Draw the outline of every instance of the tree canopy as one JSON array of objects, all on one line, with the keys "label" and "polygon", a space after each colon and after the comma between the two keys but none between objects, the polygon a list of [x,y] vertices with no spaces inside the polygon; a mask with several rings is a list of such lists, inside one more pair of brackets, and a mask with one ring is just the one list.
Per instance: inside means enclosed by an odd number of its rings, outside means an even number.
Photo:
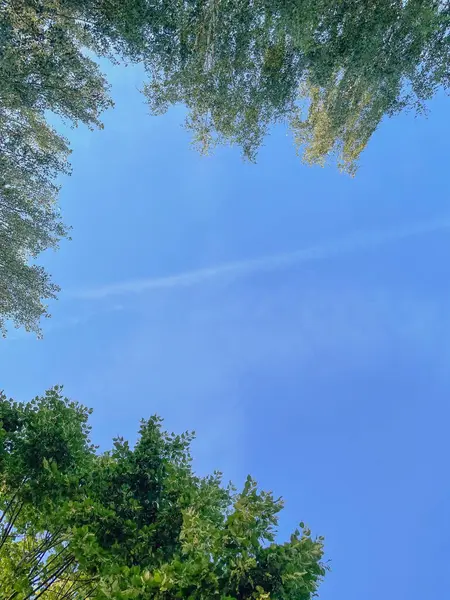
[{"label": "tree canopy", "polygon": [[112,105],[106,80],[94,58],[142,62],[149,76],[144,91],[153,114],[160,114],[178,102],[187,106],[186,126],[192,131],[194,146],[207,153],[219,144],[237,145],[252,162],[274,123],[284,123],[291,129],[298,152],[306,163],[323,165],[334,156],[342,170],[354,175],[362,151],[384,117],[408,108],[422,113],[438,87],[448,89],[450,80],[450,2],[439,0],[295,0],[115,0],[0,0],[0,330],[5,334],[7,321],[40,333],[39,318],[47,315],[46,300],[54,297],[58,290],[45,271],[32,262],[46,248],[55,248],[68,231],[61,221],[57,205],[58,186],[61,176],[68,173],[69,143],[50,126],[46,119],[50,112],[74,125],[101,126],[100,113]]},{"label": "tree canopy", "polygon": [[293,599],[310,600],[325,573],[322,538],[313,538],[302,522],[286,543],[277,543],[276,528],[282,501],[259,489],[250,476],[239,493],[231,485],[223,486],[220,472],[202,478],[193,472],[190,450],[193,434],[176,435],[165,432],[158,417],[142,420],[135,446],[121,438],[115,438],[112,450],[100,453],[91,443],[87,408],[63,398],[61,388],[55,388],[27,404],[14,402],[1,395],[0,401],[0,597],[4,600],[108,600],[142,599],[168,600],[175,598],[234,600],[259,599],[287,600]]},{"label": "tree canopy", "polygon": [[0,2],[0,19],[0,330],[5,333],[7,320],[38,333],[40,316],[48,314],[45,299],[54,297],[58,290],[44,270],[29,261],[48,248],[55,248],[62,237],[67,236],[67,228],[62,224],[57,205],[58,186],[56,179],[69,172],[68,157],[69,151],[68,142],[48,124],[46,118],[49,111],[76,125],[80,122],[92,127],[99,125],[99,114],[110,102],[107,93],[107,85],[95,62],[82,52],[84,33],[79,23],[66,16],[64,3],[13,0]]},{"label": "tree canopy", "polygon": [[[151,76],[146,92],[154,112],[161,112],[171,104],[182,103],[188,107],[187,127],[194,131],[194,140],[204,152],[220,142],[241,146],[244,156],[253,160],[271,125],[282,121],[292,128],[298,149],[307,164],[322,164],[335,154],[340,168],[353,174],[360,154],[384,116],[390,116],[405,108],[424,109],[424,104],[440,85],[448,89],[450,72],[449,3],[435,0],[344,0],[338,3],[332,0],[292,0],[255,0],[251,3],[232,0],[188,1],[174,4],[171,33],[154,34],[159,43],[156,51],[146,55],[146,64]],[[170,37],[172,44],[159,42],[160,37],[164,40]]]}]

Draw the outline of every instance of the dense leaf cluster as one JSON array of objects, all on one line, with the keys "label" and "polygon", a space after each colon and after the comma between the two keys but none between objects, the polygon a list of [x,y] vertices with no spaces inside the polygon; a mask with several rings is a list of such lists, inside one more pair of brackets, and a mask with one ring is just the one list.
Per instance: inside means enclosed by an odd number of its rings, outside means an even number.
[{"label": "dense leaf cluster", "polygon": [[233,600],[267,599],[280,600],[310,600],[324,574],[322,538],[314,539],[303,524],[284,545],[276,542],[277,517],[283,502],[260,490],[249,476],[241,492],[222,485],[220,472],[201,478],[193,472],[190,452],[191,434],[174,435],[164,431],[157,416],[142,422],[134,447],[122,438],[115,439],[112,451],[100,453],[91,445],[87,409],[64,398],[58,387],[26,405],[0,396],[0,599],[5,600],[108,600],[144,599],[171,600],[175,598]]}]

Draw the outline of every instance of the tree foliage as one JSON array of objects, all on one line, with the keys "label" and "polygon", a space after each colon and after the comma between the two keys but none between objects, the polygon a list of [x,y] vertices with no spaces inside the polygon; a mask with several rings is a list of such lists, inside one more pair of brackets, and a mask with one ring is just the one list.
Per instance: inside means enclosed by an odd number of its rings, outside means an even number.
[{"label": "tree foliage", "polygon": [[70,171],[68,161],[69,149],[67,141],[47,123],[49,113],[76,127],[80,123],[92,128],[101,127],[100,114],[112,104],[106,80],[93,57],[106,57],[114,61],[118,59],[140,60],[150,41],[146,35],[147,25],[155,12],[148,0],[0,0],[0,331],[5,336],[8,322],[40,335],[40,318],[48,315],[46,300],[55,298],[58,288],[43,269],[32,262],[43,250],[56,247],[69,230],[62,223],[57,206],[58,188],[57,182]]},{"label": "tree foliage", "polygon": [[115,439],[112,451],[98,453],[90,443],[87,409],[64,398],[58,387],[29,404],[15,403],[4,396],[0,397],[0,433],[1,439],[0,472],[0,597],[4,600],[81,600],[170,599],[175,598],[235,600],[254,599],[310,600],[324,574],[322,538],[313,539],[308,529],[302,525],[285,544],[275,542],[277,518],[283,502],[260,490],[249,476],[241,492],[222,485],[220,472],[201,478],[193,472],[190,452],[191,434],[174,435],[163,431],[160,418],[154,417],[142,422],[134,448],[122,438]]},{"label": "tree foliage", "polygon": [[82,51],[85,35],[81,24],[73,16],[65,2],[49,1],[2,0],[0,5],[0,330],[5,334],[7,321],[39,333],[39,317],[47,315],[46,298],[53,298],[58,290],[42,267],[29,262],[47,248],[55,248],[62,237],[67,236],[67,228],[62,224],[56,202],[58,191],[56,178],[68,172],[68,144],[46,121],[47,113],[51,112],[75,125],[81,122],[91,127],[100,125],[99,113],[110,104],[107,92],[107,85],[95,62]]},{"label": "tree foliage", "polygon": [[67,234],[67,229],[62,223],[56,203],[58,188],[54,181],[55,174],[66,172],[68,148],[65,141],[46,124],[42,116],[29,109],[22,109],[14,112],[0,109],[0,129],[2,133],[0,140],[0,332],[5,336],[7,318],[28,331],[32,330],[39,333],[39,318],[46,313],[46,306],[41,300],[54,297],[58,289],[50,280],[43,268],[30,263],[30,259],[36,258],[43,250],[57,247],[59,239]]},{"label": "tree foliage", "polygon": [[148,54],[145,58],[151,80],[145,89],[154,113],[164,112],[170,104],[183,103],[188,107],[187,128],[193,131],[195,144],[203,153],[221,143],[230,143],[241,147],[246,158],[254,160],[270,125],[283,119],[294,110],[297,90],[304,68],[304,57],[295,50],[292,39],[284,25],[280,11],[266,1],[242,2],[234,0],[210,0],[203,2],[189,0],[185,2],[173,2],[172,20],[165,31],[153,33],[157,43],[157,52]]},{"label": "tree foliage", "polygon": [[[408,107],[423,112],[425,100],[429,100],[440,85],[448,89],[450,72],[450,3],[436,0],[346,0],[337,3],[332,0],[291,0],[255,0],[248,2],[233,0],[188,0],[183,2],[172,2],[172,21],[169,32],[154,33],[159,48],[145,59],[152,78],[146,88],[152,109],[157,113],[176,103],[184,103],[188,108],[187,126],[194,131],[194,140],[204,152],[219,143],[232,143],[242,147],[244,156],[253,160],[270,126],[276,122],[286,122],[292,127],[297,147],[308,164],[323,164],[331,156],[336,155],[341,169],[354,173],[361,152],[385,115],[390,116]],[[159,42],[159,38],[172,39],[172,44]]]}]

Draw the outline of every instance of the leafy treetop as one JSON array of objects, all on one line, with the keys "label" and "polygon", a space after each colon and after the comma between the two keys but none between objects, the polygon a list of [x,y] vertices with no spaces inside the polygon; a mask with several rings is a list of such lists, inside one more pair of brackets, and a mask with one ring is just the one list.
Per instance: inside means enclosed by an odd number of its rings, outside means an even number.
[{"label": "leafy treetop", "polygon": [[158,416],[143,421],[134,448],[122,438],[116,438],[111,451],[98,453],[89,440],[88,409],[64,398],[59,387],[27,404],[16,403],[2,395],[0,402],[1,459],[0,463],[1,509],[0,540],[0,585],[2,600],[73,600],[142,599],[169,600],[175,598],[234,600],[255,599],[310,600],[325,573],[322,538],[312,538],[309,530],[302,524],[283,545],[276,541],[278,514],[282,508],[282,501],[259,489],[250,476],[239,493],[231,486],[223,487],[220,472],[201,478],[193,472],[190,451],[192,434],[173,435],[165,432]]}]

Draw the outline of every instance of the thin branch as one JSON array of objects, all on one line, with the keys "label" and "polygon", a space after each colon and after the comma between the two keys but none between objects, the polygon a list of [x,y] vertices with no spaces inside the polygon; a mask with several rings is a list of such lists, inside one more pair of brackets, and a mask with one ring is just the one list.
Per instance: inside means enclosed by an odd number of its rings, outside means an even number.
[{"label": "thin branch", "polygon": [[[57,569],[36,587],[23,599],[28,600],[32,598],[36,600],[46,592],[62,573],[76,560],[72,557],[66,561]],[[35,597],[35,595],[39,590],[39,592]]]},{"label": "thin branch", "polygon": [[[56,553],[57,554],[52,555],[51,559],[43,565],[44,570],[48,570],[49,566],[55,562],[62,554],[68,550],[68,548],[67,547],[63,547],[63,549]],[[39,576],[38,574],[32,581],[32,583],[36,582],[38,580]]]},{"label": "thin branch", "polygon": [[13,528],[14,524],[18,517],[20,513],[23,506],[23,502],[18,503],[18,507],[13,514],[12,518],[10,519],[3,532],[2,536],[0,540],[0,550],[6,542]]}]

